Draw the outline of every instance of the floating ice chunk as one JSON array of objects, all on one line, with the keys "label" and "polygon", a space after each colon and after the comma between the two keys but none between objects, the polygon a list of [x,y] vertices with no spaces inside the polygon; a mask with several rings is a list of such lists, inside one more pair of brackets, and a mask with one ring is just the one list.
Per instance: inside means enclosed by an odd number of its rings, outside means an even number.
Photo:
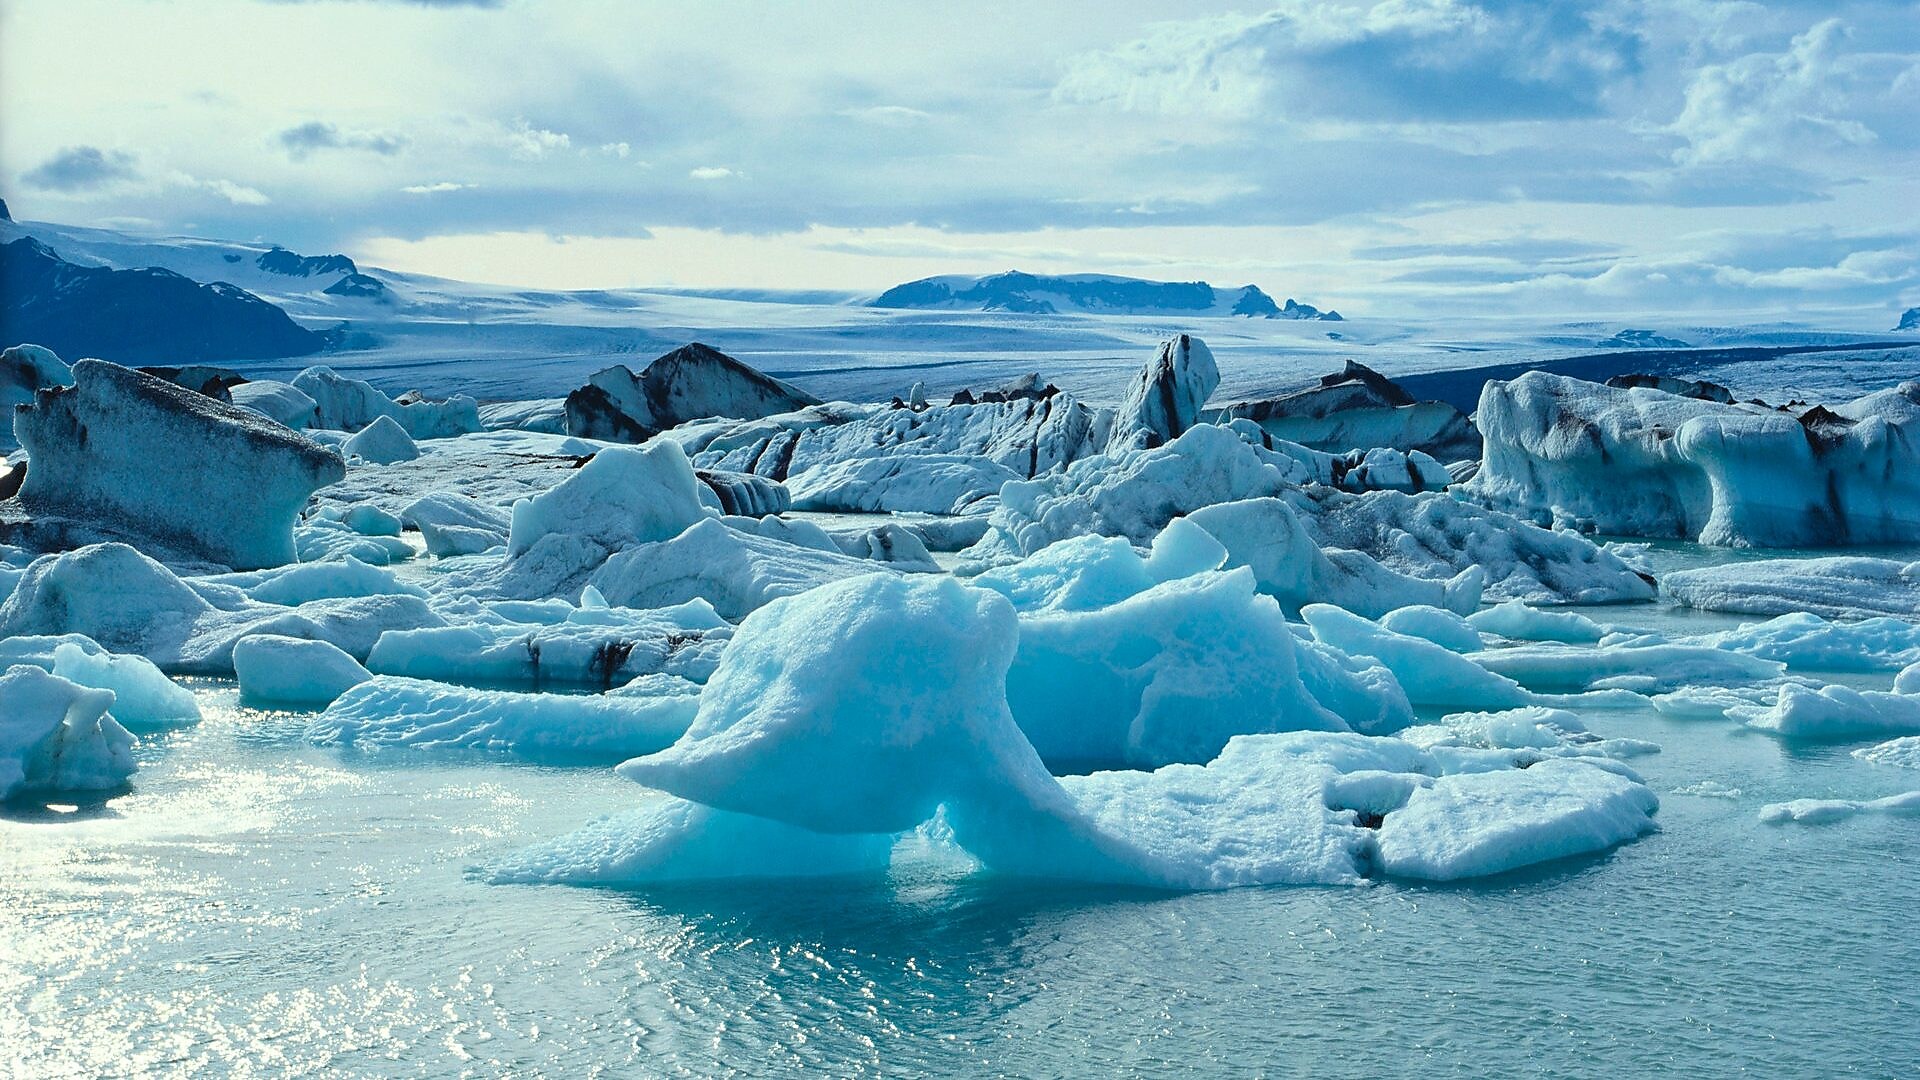
[{"label": "floating ice chunk", "polygon": [[156,562],[125,545],[104,544],[35,560],[0,610],[0,636],[82,633],[112,652],[142,654],[165,671],[195,674],[230,674],[232,642],[250,633],[276,633],[331,641],[354,656],[365,656],[383,630],[445,625],[419,597],[382,595],[312,601],[293,608],[258,603],[236,588],[215,583],[190,585]]},{"label": "floating ice chunk", "polygon": [[699,697],[689,692],[654,695],[567,695],[474,689],[415,679],[377,676],[344,692],[309,726],[309,739],[322,744],[477,750],[537,760],[610,762],[658,750],[673,743],[693,719]]},{"label": "floating ice chunk", "polygon": [[964,555],[989,565],[1028,556],[1061,539],[1078,535],[1120,536],[1145,545],[1173,518],[1213,504],[1280,494],[1291,486],[1290,474],[1275,460],[1300,468],[1288,459],[1258,450],[1224,427],[1202,423],[1164,446],[1098,455],[1078,460],[1063,471],[1003,486],[986,535]]},{"label": "floating ice chunk", "polygon": [[1474,623],[1453,612],[1429,605],[1412,605],[1391,610],[1379,618],[1382,627],[1395,633],[1425,639],[1454,652],[1465,654],[1481,651],[1484,639]]},{"label": "floating ice chunk", "polygon": [[1904,736],[1869,747],[1853,750],[1853,756],[1868,763],[1916,769],[1920,769],[1920,736]]},{"label": "floating ice chunk", "polygon": [[1778,688],[1763,686],[1741,688],[1691,687],[1652,696],[1651,703],[1657,712],[1666,717],[1679,720],[1725,720],[1731,710],[1749,708],[1764,709],[1778,698]]},{"label": "floating ice chunk", "polygon": [[726,812],[669,796],[627,813],[597,820],[580,829],[521,851],[486,868],[491,882],[591,885],[629,885],[745,879],[790,879],[880,873],[888,867],[895,838],[884,834],[824,834],[765,818]]},{"label": "floating ice chunk", "polygon": [[324,707],[354,686],[373,677],[369,671],[348,654],[328,642],[262,634],[242,638],[233,645],[232,660],[243,700],[253,703]]},{"label": "floating ice chunk", "polygon": [[34,405],[17,410],[14,427],[32,462],[16,500],[29,515],[28,533],[47,542],[30,545],[59,551],[80,541],[130,539],[168,556],[246,569],[285,564],[296,557],[292,526],[311,493],[345,475],[339,455],[261,416],[133,370],[97,359],[74,364],[75,385],[39,393]]},{"label": "floating ice chunk", "polygon": [[903,832],[928,820],[943,801],[995,783],[1003,769],[1018,765],[1030,784],[1052,784],[1007,712],[1003,687],[1018,637],[1014,612],[1002,596],[942,578],[868,576],[776,600],[746,618],[701,699],[699,718],[671,750],[620,766],[629,779],[724,809],[755,813],[830,832]]},{"label": "floating ice chunk", "polygon": [[610,552],[632,545],[670,539],[710,515],[700,502],[701,486],[683,452],[673,442],[662,442],[647,448],[611,447],[599,452],[572,476],[546,492],[514,505],[508,544],[510,558],[525,554],[541,539],[551,534],[563,534],[589,541]]},{"label": "floating ice chunk", "polygon": [[1362,617],[1328,605],[1308,605],[1301,613],[1318,641],[1348,653],[1374,657],[1391,670],[1414,704],[1504,709],[1533,703],[1533,695],[1512,679],[1499,675],[1431,641],[1390,631]]},{"label": "floating ice chunk", "polygon": [[124,787],[135,769],[132,735],[107,713],[115,699],[112,691],[84,687],[34,666],[17,665],[0,674],[0,801],[36,794],[60,792],[113,791]]},{"label": "floating ice chunk", "polygon": [[1749,727],[1787,738],[1838,741],[1920,731],[1920,696],[1858,690],[1836,685],[1814,689],[1791,683],[1782,686],[1772,708],[1753,706],[1730,708],[1727,714],[1743,721]]},{"label": "floating ice chunk", "polygon": [[1779,662],[1703,645],[1673,644],[1601,647],[1571,646],[1554,643],[1525,645],[1475,652],[1469,659],[1536,692],[1576,692],[1592,688],[1623,687],[1643,694],[1695,684],[1750,684],[1779,678],[1787,668]]},{"label": "floating ice chunk", "polygon": [[1920,695],[1920,661],[1916,661],[1901,670],[1895,677],[1893,691],[1897,693]]},{"label": "floating ice chunk", "polygon": [[298,559],[303,562],[354,559],[373,565],[383,566],[414,557],[414,548],[396,536],[368,536],[339,521],[315,517],[295,527],[294,536]]},{"label": "floating ice chunk", "polygon": [[1475,416],[1486,442],[1482,468],[1467,490],[1505,510],[1618,535],[1683,538],[1727,546],[1781,547],[1896,542],[1911,539],[1920,523],[1920,463],[1910,434],[1920,413],[1920,384],[1907,383],[1831,410],[1815,407],[1798,416],[1749,404],[1725,404],[1675,396],[1650,388],[1617,389],[1536,371],[1507,382],[1487,382]]},{"label": "floating ice chunk", "polygon": [[[1471,712],[1450,714],[1442,718],[1441,724],[1459,744],[1486,749],[1538,749],[1555,756],[1624,758],[1660,752],[1658,744],[1632,739],[1605,739],[1591,733],[1576,715],[1566,710],[1539,706],[1493,712]],[[1420,742],[1430,748],[1442,744],[1438,741],[1418,739],[1414,733],[1403,733],[1403,737]]]},{"label": "floating ice chunk", "polygon": [[1396,732],[1414,723],[1415,715],[1406,693],[1390,670],[1368,657],[1351,655],[1320,643],[1305,635],[1295,641],[1295,659],[1303,685],[1318,703],[1356,731],[1372,735]]},{"label": "floating ice chunk", "polygon": [[193,693],[175,683],[143,656],[111,654],[83,638],[77,641],[62,641],[52,649],[51,673],[79,685],[112,691],[115,696],[111,711],[122,724],[137,727],[197,722],[202,717]]},{"label": "floating ice chunk", "polygon": [[935,454],[861,457],[822,463],[785,479],[796,509],[853,512],[893,511],[944,514],[962,513],[985,497],[997,494],[1004,483],[1027,477],[985,456]]},{"label": "floating ice chunk", "polygon": [[1920,624],[1887,617],[1874,617],[1855,622],[1833,623],[1817,615],[1801,612],[1711,635],[1704,639],[1719,648],[1783,662],[1790,668],[1823,671],[1894,671],[1920,661]]},{"label": "floating ice chunk", "polygon": [[1864,813],[1889,814],[1920,814],[1920,791],[1910,791],[1901,794],[1870,800],[1804,799],[1764,805],[1759,813],[1760,821],[1771,824],[1793,823],[1808,824],[1826,824],[1842,820]]},{"label": "floating ice chunk", "polygon": [[1321,551],[1292,506],[1280,498],[1256,498],[1205,506],[1180,519],[1200,526],[1226,547],[1228,567],[1251,566],[1263,592],[1276,598],[1291,613],[1310,603],[1329,603],[1371,617],[1413,603],[1466,612],[1478,607],[1485,572],[1470,567],[1448,581],[1413,578],[1385,567],[1365,553],[1341,550]]},{"label": "floating ice chunk", "polygon": [[1115,417],[1109,444],[1110,449],[1154,448],[1169,443],[1192,427],[1221,378],[1211,352],[1200,339],[1182,333],[1162,343],[1156,355],[1132,381]]},{"label": "floating ice chunk", "polygon": [[420,531],[429,553],[437,557],[476,554],[506,544],[511,520],[506,512],[469,496],[453,492],[433,492],[416,499],[405,507],[400,515],[403,523]]},{"label": "floating ice chunk", "polygon": [[363,502],[352,504],[341,511],[339,519],[346,527],[363,536],[399,537],[405,525],[399,516],[391,513],[372,503]]},{"label": "floating ice chunk", "polygon": [[10,407],[32,403],[37,390],[48,387],[73,385],[72,369],[53,350],[34,344],[17,344],[0,351],[0,406]]},{"label": "floating ice chunk", "polygon": [[420,456],[421,451],[407,432],[391,415],[381,415],[344,442],[341,448],[344,454],[370,464],[383,465],[412,460]]},{"label": "floating ice chunk", "polygon": [[835,532],[829,534],[838,549],[849,556],[887,564],[896,569],[911,572],[936,572],[940,570],[918,534],[900,525],[889,523],[849,532]]},{"label": "floating ice chunk", "polygon": [[1408,576],[1434,578],[1455,575],[1477,567],[1483,575],[1488,600],[1520,599],[1532,603],[1615,603],[1652,599],[1655,588],[1616,555],[1571,532],[1546,530],[1501,512],[1457,500],[1448,493],[1409,494],[1381,490],[1357,495],[1318,485],[1289,495],[1313,539],[1323,547],[1363,552],[1385,566]]},{"label": "floating ice chunk", "polygon": [[1093,610],[1115,604],[1163,582],[1219,569],[1227,552],[1209,534],[1185,519],[1176,519],[1154,539],[1151,553],[1143,558],[1130,542],[1118,537],[1088,536],[1076,537],[1057,543],[1026,559],[981,573],[971,583],[1002,593],[1023,613]]},{"label": "floating ice chunk", "polygon": [[1103,609],[1027,615],[1020,620],[1019,649],[1006,679],[1006,696],[1015,720],[1053,772],[1122,767],[1151,768],[1172,762],[1210,762],[1233,735],[1294,730],[1340,730],[1347,725],[1319,704],[1302,683],[1294,658],[1294,637],[1276,603],[1256,592],[1250,570],[1177,578]]},{"label": "floating ice chunk", "polygon": [[1552,758],[1521,769],[1444,776],[1413,792],[1404,807],[1386,815],[1378,836],[1380,866],[1390,875],[1435,880],[1450,880],[1494,874],[1537,863],[1604,850],[1653,830],[1658,799],[1646,786],[1588,762]]},{"label": "floating ice chunk", "polygon": [[306,563],[271,570],[198,578],[194,581],[236,586],[254,601],[292,607],[318,599],[386,595],[427,596],[425,589],[398,581],[391,571],[348,557],[339,561]]},{"label": "floating ice chunk", "polygon": [[1588,644],[1600,641],[1608,633],[1601,625],[1579,613],[1543,611],[1529,606],[1521,600],[1512,600],[1467,617],[1476,630],[1516,640]]},{"label": "floating ice chunk", "polygon": [[383,416],[394,420],[414,439],[443,438],[482,431],[476,400],[461,394],[442,402],[416,400],[401,404],[364,381],[344,377],[321,365],[305,369],[291,383],[317,403],[312,427],[343,431],[359,431]]},{"label": "floating ice chunk", "polygon": [[[645,610],[605,607],[576,609],[563,603],[564,616],[541,622],[491,621],[387,632],[375,643],[366,662],[375,673],[444,681],[537,687],[549,685],[612,688],[643,675],[665,672],[703,682],[712,672],[733,630],[711,605],[698,599],[674,606]],[[532,613],[506,605],[493,605],[503,616],[528,618]]]},{"label": "floating ice chunk", "polygon": [[881,567],[871,561],[744,533],[713,519],[701,521],[668,541],[631,547],[606,560],[587,580],[615,605],[638,608],[666,607],[696,599],[707,600],[723,617],[737,619],[779,597],[794,595],[826,583],[869,574]]},{"label": "floating ice chunk", "polygon": [[1699,609],[1766,616],[1807,613],[1828,618],[1861,618],[1877,615],[1920,617],[1920,563],[1852,556],[1811,559],[1775,559],[1734,562],[1716,566],[1670,572],[1661,579],[1661,591],[1681,604]]},{"label": "floating ice chunk", "polygon": [[316,402],[302,391],[288,383],[271,380],[249,380],[231,387],[229,391],[233,404],[253,410],[268,418],[295,430],[300,430],[312,426],[316,416]]}]

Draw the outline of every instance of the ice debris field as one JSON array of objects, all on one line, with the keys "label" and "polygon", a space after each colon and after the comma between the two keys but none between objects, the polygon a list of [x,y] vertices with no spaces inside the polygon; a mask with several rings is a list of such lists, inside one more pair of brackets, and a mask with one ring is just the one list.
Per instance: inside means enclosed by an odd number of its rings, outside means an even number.
[{"label": "ice debris field", "polygon": [[[1269,886],[1329,886],[1354,895],[1421,882],[1545,880],[1644,861],[1701,826],[1701,806],[1739,816],[1745,837],[1856,829],[1819,845],[1894,845],[1910,869],[1920,770],[1920,382],[1862,388],[1850,401],[1769,403],[1663,377],[1594,382],[1538,371],[1486,382],[1474,410],[1423,400],[1359,364],[1285,396],[1222,402],[1216,357],[1198,336],[1170,334],[1098,405],[1035,375],[936,396],[913,384],[882,402],[828,401],[699,343],[596,374],[563,399],[503,402],[388,394],[320,365],[281,381],[131,368],[19,344],[2,357],[18,446],[0,483],[0,832],[12,860],[83,858],[89,844],[196,832],[242,861],[281,810],[220,806],[222,785],[279,757],[288,775],[244,784],[344,792],[414,769],[458,769],[468,796],[511,816],[436,836],[421,820],[358,821],[347,796],[330,829],[402,829],[465,905],[515,905],[528,887],[594,886],[646,897],[723,883],[722,908],[824,880],[910,905],[929,880],[1170,896]],[[1761,746],[1791,762],[1762,801],[1715,776],[1714,760]],[[1687,767],[1663,768],[1662,731],[1685,733]],[[182,799],[210,804],[163,822],[148,816]],[[514,776],[552,796],[532,811]]]}]

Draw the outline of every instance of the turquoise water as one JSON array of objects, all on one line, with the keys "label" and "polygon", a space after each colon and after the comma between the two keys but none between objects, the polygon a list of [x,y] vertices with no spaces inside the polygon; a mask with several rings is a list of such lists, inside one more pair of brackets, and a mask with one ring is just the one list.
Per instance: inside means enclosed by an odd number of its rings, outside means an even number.
[{"label": "turquoise water", "polygon": [[826,1075],[1166,1075],[1473,1076],[1612,1075],[1905,1076],[1920,1071],[1920,939],[1911,926],[1920,871],[1920,819],[1864,816],[1826,827],[1761,825],[1760,804],[1802,796],[1876,796],[1920,786],[1920,773],[1857,763],[1843,746],[1799,749],[1722,724],[1683,724],[1645,713],[1593,714],[1596,731],[1661,742],[1664,753],[1634,761],[1663,798],[1660,833],[1611,853],[1459,887],[1266,888],[1177,896],[1036,887],[982,877],[932,848],[904,849],[889,879],[645,892],[485,885],[470,865],[650,796],[601,769],[548,768],[409,752],[337,752],[304,744],[301,717],[236,709],[230,689],[204,688],[205,723],[143,744],[136,791],[99,808],[17,811],[0,822],[0,1067],[22,1077],[133,1075],[565,1076],[762,1075],[811,1067]]}]

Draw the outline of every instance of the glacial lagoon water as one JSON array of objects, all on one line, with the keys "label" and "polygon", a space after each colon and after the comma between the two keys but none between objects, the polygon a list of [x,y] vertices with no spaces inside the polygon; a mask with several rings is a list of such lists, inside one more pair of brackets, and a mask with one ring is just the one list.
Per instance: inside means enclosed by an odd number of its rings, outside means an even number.
[{"label": "glacial lagoon water", "polygon": [[[1661,797],[1660,832],[1612,852],[1463,885],[1245,889],[1187,896],[1038,886],[981,875],[947,850],[907,841],[887,878],[627,891],[487,884],[472,867],[653,796],[599,768],[532,766],[472,756],[314,748],[303,739],[304,715],[241,709],[230,686],[201,682],[204,723],[142,741],[135,791],[102,805],[0,813],[0,1074],[11,1076],[768,1076],[804,1069],[830,1076],[1910,1076],[1920,1072],[1920,936],[1912,931],[1920,874],[1920,817],[1865,815],[1826,826],[1762,824],[1761,805],[1801,797],[1871,798],[1920,787],[1920,772],[1861,763],[1843,746],[1796,746],[1725,723],[1671,721],[1646,710],[1589,714],[1597,733],[1656,741],[1664,752],[1632,761]],[[1641,625],[1727,622],[1643,607],[1602,613]],[[1888,677],[1833,677],[1865,688]]]}]

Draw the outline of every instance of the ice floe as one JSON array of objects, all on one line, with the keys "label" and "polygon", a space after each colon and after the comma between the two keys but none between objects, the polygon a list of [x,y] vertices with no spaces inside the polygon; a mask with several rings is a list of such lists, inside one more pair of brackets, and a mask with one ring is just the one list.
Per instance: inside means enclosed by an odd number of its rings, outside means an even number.
[{"label": "ice floe", "polygon": [[116,698],[111,690],[88,688],[32,665],[16,665],[0,674],[0,801],[53,793],[113,791],[124,787],[137,768],[133,757],[133,736],[108,713]]}]

